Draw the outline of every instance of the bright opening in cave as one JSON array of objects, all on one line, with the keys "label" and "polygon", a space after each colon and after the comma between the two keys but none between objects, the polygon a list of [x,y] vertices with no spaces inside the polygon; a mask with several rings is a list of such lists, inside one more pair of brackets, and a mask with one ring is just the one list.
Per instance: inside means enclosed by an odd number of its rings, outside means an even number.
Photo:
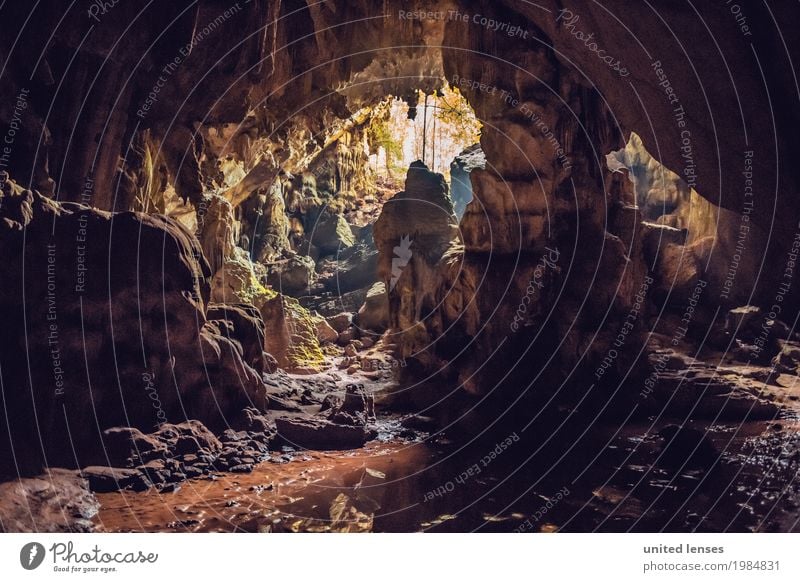
[{"label": "bright opening in cave", "polygon": [[429,95],[419,91],[417,100],[412,107],[401,98],[392,98],[378,107],[386,110],[374,117],[368,136],[373,145],[370,155],[370,162],[376,174],[390,179],[393,185],[398,185],[404,179],[406,170],[413,161],[419,160],[426,164],[431,171],[443,173],[449,182],[450,176],[450,164],[465,148],[479,142],[481,125],[470,105],[459,91],[445,84],[441,90]]}]

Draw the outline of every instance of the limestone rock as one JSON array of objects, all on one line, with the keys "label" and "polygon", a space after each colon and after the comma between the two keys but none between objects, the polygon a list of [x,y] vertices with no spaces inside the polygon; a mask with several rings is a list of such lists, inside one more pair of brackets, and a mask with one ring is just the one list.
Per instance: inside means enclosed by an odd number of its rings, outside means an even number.
[{"label": "limestone rock", "polygon": [[362,447],[370,439],[375,437],[376,433],[362,425],[357,426],[337,424],[323,418],[294,418],[278,417],[276,421],[278,435],[290,446],[318,450],[336,450]]},{"label": "limestone rock", "polygon": [[486,158],[484,153],[479,144],[475,144],[463,150],[453,161],[450,166],[451,186],[451,197],[453,201],[455,215],[459,221],[464,214],[467,205],[472,199],[473,195],[470,175],[473,170],[484,169],[486,162]]},{"label": "limestone rock", "polygon": [[335,342],[338,338],[339,334],[325,319],[320,316],[315,316],[316,334],[320,343],[323,344]]},{"label": "limestone rock", "polygon": [[317,318],[299,304],[297,300],[283,295],[278,295],[273,298],[263,302],[260,309],[267,328],[266,343],[266,350],[276,358],[279,367],[288,371],[307,370],[320,370],[324,360],[317,335]]},{"label": "limestone rock", "polygon": [[141,490],[148,488],[142,479],[139,471],[132,469],[119,468],[100,466],[85,467],[81,472],[83,476],[88,481],[90,490],[97,493],[104,493],[116,491],[129,488]]},{"label": "limestone rock", "polygon": [[212,272],[219,270],[225,262],[234,258],[234,251],[236,244],[237,237],[233,208],[229,201],[221,196],[215,195],[203,201],[202,212],[198,213],[198,236],[204,255],[209,262]]},{"label": "limestone rock", "polygon": [[800,375],[800,343],[792,341],[781,341],[781,349],[772,362],[773,366],[780,372],[791,374]]},{"label": "limestone rock", "polygon": [[335,254],[354,244],[355,238],[349,225],[343,216],[324,206],[311,219],[306,229],[310,234],[312,244],[318,248],[322,254]]},{"label": "limestone rock", "polygon": [[359,310],[357,322],[359,328],[380,332],[385,330],[389,324],[389,301],[384,282],[378,282],[373,285],[367,293],[365,301]]},{"label": "limestone rock", "polygon": [[273,262],[268,265],[267,283],[278,292],[293,296],[307,295],[317,278],[315,270],[316,266],[312,258],[294,253],[289,253],[287,257]]},{"label": "limestone rock", "polygon": [[0,483],[0,529],[6,533],[28,533],[32,532],[49,533],[71,533],[90,532],[95,529],[92,520],[99,510],[99,503],[94,495],[89,491],[87,481],[76,472],[62,469],[51,469],[45,473],[34,477]]},{"label": "limestone rock", "polygon": [[211,303],[207,310],[207,318],[211,321],[230,322],[219,327],[226,337],[238,343],[242,349],[244,361],[254,370],[260,374],[267,372],[274,372],[270,368],[267,358],[264,352],[265,340],[265,326],[261,314],[254,306],[247,304],[227,304]]},{"label": "limestone rock", "polygon": [[336,315],[328,317],[327,320],[328,324],[336,331],[340,333],[347,329],[352,322],[352,314],[348,312],[343,312]]}]

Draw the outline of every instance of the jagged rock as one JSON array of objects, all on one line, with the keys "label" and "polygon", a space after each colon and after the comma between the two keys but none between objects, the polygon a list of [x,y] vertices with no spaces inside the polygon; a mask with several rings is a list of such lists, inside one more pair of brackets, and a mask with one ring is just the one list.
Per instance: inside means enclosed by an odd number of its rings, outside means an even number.
[{"label": "jagged rock", "polygon": [[154,459],[142,465],[137,466],[135,468],[142,476],[144,478],[154,485],[160,485],[165,483],[171,478],[171,471],[166,468],[166,463],[164,459]]},{"label": "jagged rock", "polygon": [[[172,448],[176,448],[181,439],[189,439],[193,445],[191,453],[201,450],[213,452],[218,452],[222,447],[219,439],[200,422],[196,420],[191,420],[178,424],[163,424],[154,435],[160,440]],[[187,449],[182,452],[190,452]]]},{"label": "jagged rock", "polygon": [[316,332],[317,338],[321,344],[330,343],[335,342],[338,338],[339,334],[323,317],[315,317]]},{"label": "jagged rock", "polygon": [[90,490],[97,493],[104,493],[127,489],[142,490],[146,489],[149,485],[142,477],[139,471],[135,469],[118,468],[101,466],[91,466],[81,470],[82,476],[88,480]]},{"label": "jagged rock", "polygon": [[800,343],[791,341],[780,341],[780,352],[772,359],[772,364],[776,370],[783,373],[800,375]]},{"label": "jagged rock", "polygon": [[271,439],[274,435],[275,431],[274,426],[274,422],[254,408],[247,408],[242,411],[239,417],[232,422],[232,427],[237,430],[242,430],[251,433],[260,433],[267,436],[267,440]]},{"label": "jagged rock", "polygon": [[458,230],[447,186],[442,175],[429,171],[425,165],[418,161],[411,164],[407,173],[404,191],[397,194],[387,202],[374,226],[374,239],[379,252],[379,282],[370,289],[365,304],[359,312],[359,327],[381,332],[388,327],[406,332],[417,325],[423,304],[429,303],[441,283],[439,269],[446,265],[445,255],[458,238]]},{"label": "jagged rock", "polygon": [[338,333],[345,331],[351,324],[353,318],[352,313],[347,312],[343,312],[336,315],[328,317],[327,320],[328,324]]},{"label": "jagged rock", "polygon": [[[221,434],[220,441],[225,444],[243,442],[247,440],[247,435],[246,431],[242,430],[227,429]],[[220,456],[226,457],[235,454],[236,450],[229,447],[225,447]]]},{"label": "jagged rock", "polygon": [[[204,419],[205,424],[214,428],[226,425],[225,415],[251,404],[261,409],[266,409],[266,389],[260,374],[243,361],[244,353],[241,343],[226,337],[230,331],[224,322],[209,321],[202,327],[200,336],[201,350],[204,365],[202,369],[187,370],[186,374],[194,378],[198,385],[202,385],[202,377],[207,377],[209,371],[213,372],[212,378],[224,378],[231,384],[231,391],[227,394],[212,393],[216,386],[209,386],[210,389],[198,394],[184,406],[187,414],[192,417]],[[219,406],[222,410],[215,413],[215,406]],[[217,403],[222,399],[222,407]]]},{"label": "jagged rock", "polygon": [[275,292],[267,289],[259,282],[265,275],[264,267],[258,263],[251,262],[249,256],[243,249],[236,247],[232,257],[224,261],[220,269],[216,271],[211,280],[211,298],[213,302],[228,304],[251,304],[258,307],[262,301],[274,297]]},{"label": "jagged rock", "polygon": [[268,393],[268,401],[270,410],[278,410],[283,411],[298,412],[301,410],[298,404],[291,400],[275,394]]},{"label": "jagged rock", "polygon": [[334,394],[327,394],[322,401],[320,411],[321,412],[329,411],[340,407],[342,403],[342,399],[338,396]]},{"label": "jagged rock", "polygon": [[375,418],[374,403],[374,399],[372,395],[365,390],[363,385],[350,384],[346,388],[346,392],[343,402],[337,407],[332,409],[327,418],[335,423],[358,426],[359,425],[365,425],[368,420]]},{"label": "jagged rock", "polygon": [[[290,230],[290,222],[284,200],[283,184],[282,180],[274,180],[270,187],[264,189],[263,184],[252,184],[257,193],[246,200],[244,204],[244,216],[253,217],[246,221],[249,233],[254,237],[250,246],[253,259],[262,263],[268,263],[290,248],[289,234]],[[247,192],[247,177],[241,186],[236,186],[239,191]]]},{"label": "jagged rock", "polygon": [[276,358],[270,354],[265,351],[263,355],[265,360],[265,371],[270,374],[275,373],[278,369],[278,363]]},{"label": "jagged rock", "polygon": [[340,333],[337,340],[337,343],[342,346],[346,346],[352,342],[358,335],[358,329],[354,326],[352,326]]},{"label": "jagged rock", "polygon": [[103,431],[103,446],[109,462],[114,466],[129,466],[137,460],[147,461],[169,454],[167,445],[152,434],[144,434],[139,429],[128,427],[115,427]]},{"label": "jagged rock", "polygon": [[95,528],[92,521],[101,507],[98,501],[89,490],[87,481],[76,472],[62,469],[51,469],[42,475],[0,483],[0,530],[5,533],[68,533],[92,532]]},{"label": "jagged rock", "polygon": [[212,273],[216,273],[223,266],[226,261],[233,259],[236,246],[235,242],[238,237],[236,231],[236,225],[233,207],[230,202],[221,196],[215,195],[207,198],[202,202],[204,211],[198,220],[198,238],[204,254],[209,263]]},{"label": "jagged rock", "polygon": [[463,216],[467,205],[473,199],[471,179],[470,175],[473,170],[484,169],[486,164],[486,157],[479,143],[475,144],[464,149],[453,161],[450,166],[451,186],[451,197],[453,201],[454,211],[456,218],[460,220]]}]

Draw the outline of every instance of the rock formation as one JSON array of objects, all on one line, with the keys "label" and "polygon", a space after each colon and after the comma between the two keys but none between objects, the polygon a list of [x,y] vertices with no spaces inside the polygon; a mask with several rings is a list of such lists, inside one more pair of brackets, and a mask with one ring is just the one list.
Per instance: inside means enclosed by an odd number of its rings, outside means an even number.
[{"label": "rock formation", "polygon": [[[177,222],[162,216],[128,212],[112,214],[72,203],[58,203],[6,180],[2,195],[0,244],[6,257],[1,266],[3,281],[14,282],[3,286],[0,307],[9,337],[1,355],[10,434],[19,463],[38,467],[40,462],[74,464],[76,450],[81,456],[95,454],[100,429],[121,425],[150,429],[169,420],[198,419],[214,427],[224,423],[224,417],[250,405],[265,408],[265,389],[258,372],[249,364],[260,365],[244,327],[246,312],[237,313],[230,330],[228,320],[208,321],[206,315],[210,293],[208,264],[196,239]],[[2,460],[5,470],[13,460],[5,453]]]},{"label": "rock formation", "polygon": [[[782,412],[789,376],[797,375],[798,347],[792,326],[800,303],[795,267],[800,245],[798,98],[791,57],[798,53],[798,36],[780,32],[798,17],[795,2],[748,7],[753,33],[745,34],[717,3],[660,6],[617,0],[568,6],[554,0],[430,0],[425,7],[446,17],[408,16],[408,2],[254,0],[230,5],[214,0],[177,0],[166,4],[114,3],[99,20],[64,2],[6,3],[0,8],[6,34],[0,35],[4,99],[0,106],[0,279],[0,318],[4,325],[0,365],[5,414],[0,424],[0,479],[62,466],[85,470],[85,478],[58,476],[79,502],[87,490],[176,488],[181,480],[222,469],[247,473],[276,446],[355,447],[375,436],[366,392],[350,390],[340,403],[333,394],[349,376],[400,383],[395,401],[455,435],[470,435],[490,426],[597,410],[691,413],[702,385],[716,391],[701,410],[741,416],[748,406],[764,419]],[[421,98],[449,86],[463,96],[482,124],[480,142],[463,151],[451,168],[451,182],[419,162],[412,163],[401,191],[376,182],[377,149],[369,130],[395,98],[408,104],[411,119]],[[59,495],[36,479],[9,493],[14,499],[32,490],[38,511],[47,514]],[[687,362],[677,351],[698,348],[702,337],[705,355],[731,366],[720,381],[708,365]],[[78,504],[79,519],[53,529],[83,529],[90,502]],[[755,394],[749,373],[777,392],[770,401]],[[689,386],[672,404],[665,393]],[[12,529],[32,525],[15,515]],[[698,434],[669,430],[661,438]]]}]

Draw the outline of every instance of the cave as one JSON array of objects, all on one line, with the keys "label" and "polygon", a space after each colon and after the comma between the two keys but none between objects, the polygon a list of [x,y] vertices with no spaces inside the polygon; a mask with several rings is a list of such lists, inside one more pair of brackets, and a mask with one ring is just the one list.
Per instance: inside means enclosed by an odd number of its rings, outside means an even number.
[{"label": "cave", "polygon": [[0,5],[3,102],[0,108],[0,318],[4,325],[0,355],[0,530],[11,532],[247,531],[252,532],[646,532],[797,531],[800,523],[798,471],[800,342],[796,263],[800,247],[798,88],[792,58],[800,56],[796,36],[780,32],[799,17],[797,4],[747,5],[747,31],[724,4],[575,3],[472,0],[429,0],[413,8],[399,1],[179,0],[170,3],[94,2],[84,6],[54,0]]}]

